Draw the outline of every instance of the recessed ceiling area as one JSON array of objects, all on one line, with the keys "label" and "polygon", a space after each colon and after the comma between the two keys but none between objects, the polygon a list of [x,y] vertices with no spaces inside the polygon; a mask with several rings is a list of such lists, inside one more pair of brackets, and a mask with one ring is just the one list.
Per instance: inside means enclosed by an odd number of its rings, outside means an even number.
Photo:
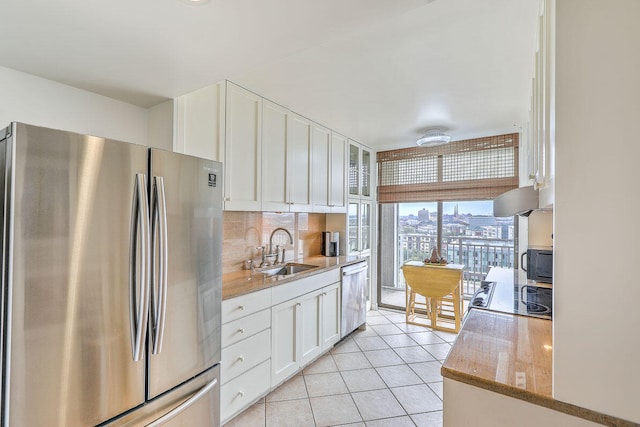
[{"label": "recessed ceiling area", "polygon": [[0,44],[0,65],[145,107],[149,107],[222,80],[227,79],[374,148],[379,149],[410,147],[430,126],[446,127],[453,140],[517,131],[527,118],[533,67],[538,0],[322,0],[214,0],[192,5],[184,0],[88,0],[8,0],[3,3],[4,29]]}]

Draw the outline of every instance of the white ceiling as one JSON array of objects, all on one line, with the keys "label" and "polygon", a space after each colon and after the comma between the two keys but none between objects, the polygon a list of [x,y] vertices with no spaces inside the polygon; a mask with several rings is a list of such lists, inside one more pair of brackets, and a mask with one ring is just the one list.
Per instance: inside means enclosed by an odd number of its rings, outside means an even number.
[{"label": "white ceiling", "polygon": [[179,0],[2,0],[3,21],[0,54],[1,65],[139,105],[145,108],[227,78],[291,109],[377,149],[411,147],[427,126],[446,126],[454,140],[519,130],[528,113],[538,0],[212,0],[198,7]]}]

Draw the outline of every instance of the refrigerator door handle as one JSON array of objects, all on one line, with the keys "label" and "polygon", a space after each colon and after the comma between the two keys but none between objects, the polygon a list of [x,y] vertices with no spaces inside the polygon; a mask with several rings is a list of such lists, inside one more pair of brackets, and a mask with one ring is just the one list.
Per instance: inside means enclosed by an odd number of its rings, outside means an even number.
[{"label": "refrigerator door handle", "polygon": [[168,243],[167,220],[167,210],[163,177],[155,176],[153,178],[152,203],[152,245],[153,251],[151,272],[153,276],[151,289],[152,293],[151,299],[152,303],[151,311],[152,315],[152,354],[156,354],[161,353],[164,334],[166,313],[166,300],[168,285]]},{"label": "refrigerator door handle", "polygon": [[[148,276],[150,269],[150,259],[149,254],[150,246],[148,200],[145,174],[137,173],[134,183],[134,191],[131,216],[129,281],[130,293],[130,319],[133,361],[139,361],[142,356],[145,332],[147,327],[149,292]],[[138,259],[140,267],[138,272]]]},{"label": "refrigerator door handle", "polygon": [[158,427],[164,424],[188,408],[209,392],[218,382],[218,378],[214,378],[211,382],[208,383],[193,395],[178,406],[172,410],[161,417],[150,423],[144,427]]}]

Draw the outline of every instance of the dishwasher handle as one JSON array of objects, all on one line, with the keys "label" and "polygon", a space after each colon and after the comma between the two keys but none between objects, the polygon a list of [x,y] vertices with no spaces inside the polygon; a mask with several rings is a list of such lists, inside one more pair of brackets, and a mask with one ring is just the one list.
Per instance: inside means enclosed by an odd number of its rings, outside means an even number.
[{"label": "dishwasher handle", "polygon": [[347,276],[357,274],[365,271],[368,269],[368,265],[365,264],[363,267],[351,269],[344,269],[342,273],[343,276]]}]

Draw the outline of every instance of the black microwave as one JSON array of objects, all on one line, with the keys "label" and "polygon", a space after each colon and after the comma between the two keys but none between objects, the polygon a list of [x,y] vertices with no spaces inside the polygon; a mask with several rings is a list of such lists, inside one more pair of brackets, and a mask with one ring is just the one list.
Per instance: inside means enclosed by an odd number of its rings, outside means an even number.
[{"label": "black microwave", "polygon": [[[528,249],[527,252],[523,253],[521,257],[521,267],[527,274],[527,279],[548,283],[553,283],[553,250],[533,249]],[[526,255],[526,263],[524,260]]]}]

